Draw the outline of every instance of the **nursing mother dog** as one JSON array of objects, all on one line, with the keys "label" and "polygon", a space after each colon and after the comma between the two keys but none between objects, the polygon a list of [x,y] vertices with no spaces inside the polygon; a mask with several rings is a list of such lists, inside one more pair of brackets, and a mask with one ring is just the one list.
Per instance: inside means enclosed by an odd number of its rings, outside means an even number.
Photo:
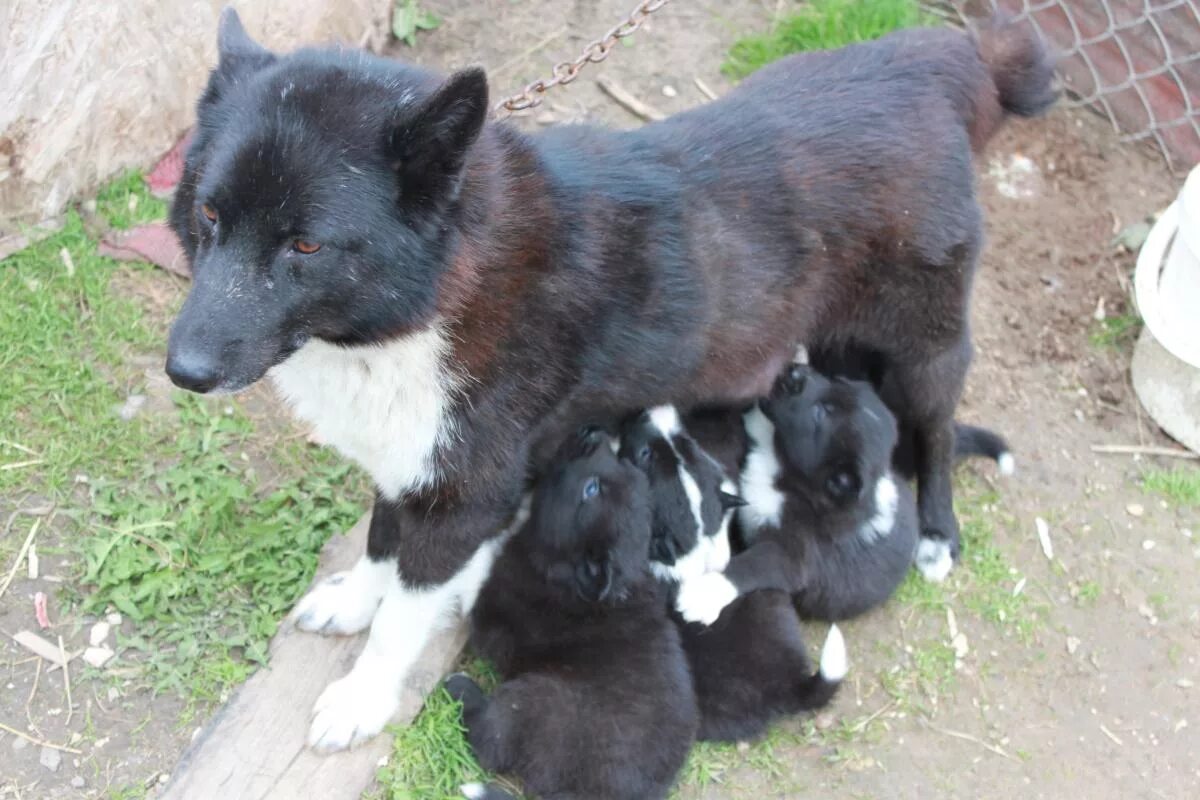
[{"label": "nursing mother dog", "polygon": [[737,404],[764,395],[798,346],[862,348],[885,363],[884,387],[918,432],[921,535],[948,553],[958,546],[949,475],[954,456],[953,414],[969,359],[968,296],[981,241],[981,216],[974,197],[972,159],[1007,114],[1034,115],[1052,102],[1051,70],[1036,39],[1005,23],[989,23],[975,37],[949,30],[914,30],[843,50],[792,57],[762,70],[721,100],[628,133],[568,125],[533,136],[488,119],[488,85],[483,71],[470,69],[447,76],[343,48],[273,54],[252,41],[230,9],[219,24],[219,61],[198,104],[198,126],[170,218],[191,259],[194,283],[171,331],[166,371],[177,385],[198,392],[235,392],[266,376],[320,437],[369,471],[377,489],[366,554],[354,568],[317,586],[295,611],[300,628],[332,635],[372,629],[350,674],[328,686],[315,706],[308,742],[324,752],[349,747],[379,732],[396,709],[403,680],[432,632],[471,606],[496,552],[496,537],[517,510],[531,469],[575,426],[656,405]]}]

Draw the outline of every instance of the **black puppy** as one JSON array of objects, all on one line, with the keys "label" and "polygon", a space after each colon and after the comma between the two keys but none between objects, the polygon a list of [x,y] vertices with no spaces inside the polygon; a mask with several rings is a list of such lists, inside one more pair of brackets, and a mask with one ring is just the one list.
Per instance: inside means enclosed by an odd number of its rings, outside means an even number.
[{"label": "black puppy", "polygon": [[[505,681],[489,699],[467,676],[452,676],[445,688],[462,703],[468,739],[484,769],[519,775],[529,793],[550,800],[645,800],[665,797],[686,757],[696,730],[697,713],[691,678],[675,625],[668,619],[665,599],[648,568],[651,520],[645,476],[633,465],[619,460],[600,432],[591,430],[563,447],[535,488],[528,522],[507,545],[480,593],[472,615],[471,646],[496,664]],[[497,798],[509,796],[494,787],[469,786],[467,796]]]},{"label": "black puppy", "polygon": [[715,621],[724,606],[738,596],[764,587],[790,591],[802,616],[833,621],[856,616],[885,602],[904,578],[917,550],[918,529],[915,502],[909,487],[894,476],[891,463],[898,436],[896,419],[867,383],[828,378],[796,364],[777,380],[771,394],[745,415],[750,445],[741,477],[741,491],[748,504],[739,511],[742,532],[750,547],[732,559],[723,574],[710,573],[682,584],[677,607],[686,620],[708,623]]},{"label": "black puppy", "polygon": [[[692,671],[700,714],[699,740],[738,741],[759,737],[775,718],[825,706],[835,694],[846,671],[845,643],[836,625],[831,628],[822,652],[819,672],[813,675],[795,608],[787,591],[760,590],[735,600],[710,628],[680,621],[683,643]],[[673,597],[680,581],[724,567],[729,557],[728,525],[731,510],[745,503],[732,493],[733,486],[716,463],[681,426],[673,407],[657,407],[626,425],[622,433],[621,456],[635,461],[648,477],[655,521],[651,550],[652,568]]]}]

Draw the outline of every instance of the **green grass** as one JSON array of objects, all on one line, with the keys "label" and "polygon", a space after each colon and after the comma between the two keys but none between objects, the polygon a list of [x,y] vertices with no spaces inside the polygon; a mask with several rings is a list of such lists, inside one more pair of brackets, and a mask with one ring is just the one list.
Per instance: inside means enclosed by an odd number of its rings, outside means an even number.
[{"label": "green grass", "polygon": [[1142,476],[1142,484],[1146,490],[1160,495],[1178,506],[1200,506],[1200,470],[1192,467],[1181,467],[1172,469],[1150,469]]},{"label": "green grass", "polygon": [[[174,691],[194,702],[214,701],[266,659],[266,644],[280,617],[310,581],[322,542],[354,521],[366,496],[361,479],[331,454],[315,450],[294,436],[259,436],[241,398],[210,400],[180,393],[173,396],[174,410],[144,411],[126,422],[116,413],[129,394],[146,393],[146,375],[133,359],[160,361],[167,331],[136,299],[114,290],[114,279],[150,283],[171,280],[146,265],[122,265],[101,256],[78,213],[68,213],[63,230],[0,263],[0,457],[0,496],[14,503],[29,495],[51,501],[59,511],[53,529],[39,534],[39,545],[68,559],[79,571],[64,584],[66,599],[86,613],[116,608],[132,620],[134,634],[118,637],[118,666],[133,667],[154,689]],[[107,187],[96,200],[96,214],[118,229],[165,216],[165,205],[145,192],[140,176],[131,173]],[[23,539],[32,520],[19,517],[11,535]]]},{"label": "green grass", "polygon": [[[453,700],[440,685],[427,697],[422,711],[410,726],[394,729],[395,737],[389,762],[377,772],[378,789],[367,796],[383,800],[461,800],[460,788],[463,783],[493,780],[477,763],[466,740],[461,718],[461,704]],[[471,675],[489,692],[495,687],[497,680],[495,673],[487,662],[475,660],[464,666],[464,671]]]},{"label": "green grass", "polygon": [[1143,320],[1135,313],[1126,313],[1107,317],[1094,323],[1088,339],[1092,345],[1099,348],[1122,349],[1133,344],[1141,330]]},{"label": "green grass", "polygon": [[795,14],[779,20],[767,33],[745,37],[734,43],[722,68],[723,72],[731,78],[742,78],[769,63],[790,54],[805,51],[837,48],[851,43],[875,39],[892,31],[921,24],[924,20],[916,0],[815,0],[805,5]]}]

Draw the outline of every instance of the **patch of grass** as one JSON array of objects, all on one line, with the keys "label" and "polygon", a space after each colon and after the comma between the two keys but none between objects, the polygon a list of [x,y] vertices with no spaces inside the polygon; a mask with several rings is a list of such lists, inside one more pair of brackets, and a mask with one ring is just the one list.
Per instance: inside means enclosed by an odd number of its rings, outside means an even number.
[{"label": "patch of grass", "polygon": [[[281,616],[310,580],[323,541],[352,522],[367,495],[360,477],[330,454],[315,450],[296,438],[259,439],[241,399],[209,400],[179,393],[174,412],[145,410],[126,422],[116,413],[128,396],[146,392],[146,378],[136,358],[161,362],[166,333],[135,300],[112,289],[118,275],[148,282],[168,280],[145,265],[122,265],[99,255],[78,213],[68,213],[63,230],[0,263],[0,459],[0,497],[40,496],[56,504],[63,553],[81,566],[63,591],[87,613],[115,607],[133,621],[135,633],[118,639],[120,659],[139,666],[153,688],[178,692],[195,702],[213,701],[266,659],[266,644]],[[132,172],[109,186],[97,197],[96,212],[115,228],[161,218],[166,209]],[[22,538],[32,520],[20,518],[13,533]]]},{"label": "patch of grass", "polygon": [[892,31],[921,24],[924,20],[917,0],[813,0],[794,15],[781,19],[768,33],[745,37],[734,43],[721,70],[731,78],[742,78],[769,63],[796,52],[837,48],[851,43],[876,39]]},{"label": "patch of grass", "polygon": [[1162,496],[1178,506],[1200,506],[1200,469],[1189,467],[1181,467],[1172,469],[1150,469],[1142,476],[1142,484],[1145,489]]},{"label": "patch of grass", "polygon": [[1106,317],[1105,319],[1095,322],[1089,335],[1089,341],[1094,346],[1100,348],[1123,349],[1133,344],[1140,332],[1142,325],[1142,319],[1135,313],[1126,313]]},{"label": "patch of grass", "polygon": [[[460,785],[470,782],[486,782],[494,779],[479,766],[467,741],[461,719],[461,704],[453,700],[440,685],[426,699],[423,709],[411,725],[393,730],[395,737],[389,763],[377,772],[378,790],[373,796],[382,800],[461,800]],[[493,691],[496,682],[496,674],[488,662],[477,659],[463,666],[463,670],[476,679],[487,692]]]},{"label": "patch of grass", "polygon": [[1101,594],[1101,587],[1099,583],[1093,580],[1085,580],[1079,584],[1076,596],[1077,602],[1081,605],[1092,606],[1098,600]]}]

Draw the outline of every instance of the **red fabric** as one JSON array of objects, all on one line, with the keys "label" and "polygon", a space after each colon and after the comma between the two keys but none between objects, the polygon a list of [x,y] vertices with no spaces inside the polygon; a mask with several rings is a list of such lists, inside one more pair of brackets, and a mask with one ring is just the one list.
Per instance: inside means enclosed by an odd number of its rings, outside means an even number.
[{"label": "red fabric", "polygon": [[185,154],[192,140],[192,132],[190,129],[160,160],[150,172],[146,175],[145,180],[152,193],[157,196],[167,195],[173,192],[183,175]]},{"label": "red fabric", "polygon": [[124,261],[145,261],[156,265],[174,274],[184,277],[190,277],[189,265],[174,233],[164,221],[136,227],[126,231],[111,231],[102,238],[98,249],[101,255]]}]

